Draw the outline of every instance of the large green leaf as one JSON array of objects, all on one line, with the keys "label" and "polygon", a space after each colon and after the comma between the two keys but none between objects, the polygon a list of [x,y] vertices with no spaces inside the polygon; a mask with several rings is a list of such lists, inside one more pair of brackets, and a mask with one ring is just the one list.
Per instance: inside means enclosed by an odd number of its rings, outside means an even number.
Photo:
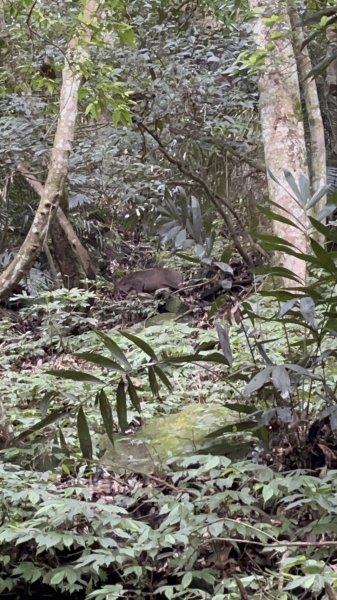
[{"label": "large green leaf", "polygon": [[283,394],[290,393],[291,384],[289,375],[284,365],[277,365],[272,367],[272,381],[274,386],[278,390]]},{"label": "large green leaf", "polygon": [[326,270],[331,273],[337,273],[337,269],[335,264],[329,253],[314,239],[310,237],[311,248],[312,246],[313,251],[319,260],[321,268]]},{"label": "large green leaf", "polygon": [[167,388],[170,392],[172,389],[172,385],[170,381],[165,373],[161,368],[156,365],[153,365],[153,368],[156,375],[162,382]]},{"label": "large green leaf", "polygon": [[[277,266],[271,266],[269,267],[254,267],[253,270],[254,274],[259,274],[272,275],[277,278],[284,278],[291,279],[300,283],[301,281],[298,276],[288,269],[283,267]],[[277,290],[283,294],[287,291],[283,290]]]},{"label": "large green leaf", "polygon": [[337,243],[337,232],[334,228],[330,227],[328,227],[319,221],[313,218],[314,217],[309,217],[311,223],[316,230],[324,235],[326,239]]},{"label": "large green leaf", "polygon": [[228,424],[208,434],[205,438],[213,438],[218,437],[226,433],[232,432],[235,433],[245,431],[252,431],[256,427],[257,423],[255,420],[246,420]]},{"label": "large green leaf", "polygon": [[135,409],[139,412],[141,412],[141,407],[140,402],[137,391],[130,377],[128,376],[126,377],[127,381],[127,389],[131,402]]},{"label": "large green leaf", "polygon": [[113,423],[113,419],[111,407],[108,399],[103,389],[98,392],[98,401],[101,414],[105,430],[108,437],[112,444],[114,446]]},{"label": "large green leaf", "polygon": [[92,460],[93,455],[92,442],[89,428],[88,424],[87,419],[82,406],[79,409],[77,419],[77,425],[78,435],[81,451],[84,458],[88,460]]},{"label": "large green leaf", "polygon": [[63,418],[69,414],[65,409],[60,409],[54,411],[47,416],[42,419],[23,431],[11,441],[11,445],[15,445],[17,442],[26,438],[30,435],[47,427]]},{"label": "large green leaf", "polygon": [[104,381],[92,375],[82,371],[67,370],[61,369],[59,370],[49,370],[45,373],[64,379],[71,380],[81,382],[85,382],[104,385]]},{"label": "large green leaf", "polygon": [[263,369],[253,377],[253,378],[247,385],[244,391],[244,396],[248,396],[252,394],[263,386],[269,379],[271,375],[272,370],[273,366],[268,366]]},{"label": "large green leaf", "polygon": [[231,366],[233,362],[233,357],[230,344],[228,332],[224,329],[218,321],[216,321],[215,325],[217,334],[219,339],[220,345],[227,362],[229,366]]},{"label": "large green leaf", "polygon": [[165,357],[169,363],[178,364],[184,363],[203,362],[211,362],[220,364],[224,364],[228,366],[228,361],[225,356],[217,352],[212,353],[203,355],[199,354],[190,354],[178,356],[169,356]]},{"label": "large green leaf", "polygon": [[75,357],[88,362],[91,362],[101,367],[121,373],[125,373],[125,369],[117,363],[109,358],[99,354],[90,352],[79,353],[75,354]]},{"label": "large green leaf", "polygon": [[262,206],[258,206],[259,211],[269,218],[275,221],[278,221],[289,225],[296,228],[301,231],[302,229],[295,223],[286,217],[269,209]]},{"label": "large green leaf", "polygon": [[124,331],[119,332],[126,338],[132,342],[137,346],[145,353],[150,356],[153,360],[157,360],[156,354],[149,344],[148,344],[143,340],[137,336],[131,334]]},{"label": "large green leaf", "polygon": [[126,370],[131,370],[131,366],[125,354],[122,350],[113,339],[109,336],[102,332],[96,332],[97,335],[102,341],[113,357],[119,364],[123,365]]},{"label": "large green leaf", "polygon": [[151,391],[154,396],[158,396],[159,392],[159,387],[155,371],[152,365],[148,369],[148,373],[149,383]]},{"label": "large green leaf", "polygon": [[117,405],[117,411],[118,423],[123,433],[127,428],[128,424],[127,419],[127,402],[126,395],[125,384],[122,377],[118,385],[116,394],[117,402],[116,407]]},{"label": "large green leaf", "polygon": [[316,327],[315,316],[315,304],[312,298],[308,297],[304,297],[300,299],[300,310],[307,323],[312,327]]}]

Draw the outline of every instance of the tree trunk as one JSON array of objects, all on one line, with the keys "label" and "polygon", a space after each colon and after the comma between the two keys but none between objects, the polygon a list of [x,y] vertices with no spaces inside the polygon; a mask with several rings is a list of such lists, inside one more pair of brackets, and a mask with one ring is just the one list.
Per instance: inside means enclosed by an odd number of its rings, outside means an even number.
[{"label": "tree trunk", "polygon": [[69,157],[74,137],[78,100],[78,94],[81,78],[81,70],[79,66],[88,58],[88,47],[93,34],[93,28],[88,26],[97,12],[100,4],[99,0],[87,0],[83,13],[82,23],[84,23],[82,31],[74,36],[70,42],[66,55],[62,76],[62,84],[60,98],[59,116],[56,130],[47,179],[43,189],[43,193],[33,222],[25,240],[14,259],[0,276],[0,298],[7,296],[14,285],[19,282],[24,274],[28,271],[41,250],[47,238],[50,224],[57,211],[67,175],[69,166]]},{"label": "tree trunk", "polygon": [[[309,223],[306,213],[290,194],[285,176],[284,170],[290,171],[297,180],[300,174],[309,178],[307,162],[303,121],[300,109],[301,105],[299,84],[295,56],[287,34],[291,31],[290,20],[283,2],[279,0],[249,0],[250,8],[255,12],[254,37],[258,49],[266,53],[265,64],[259,79],[260,105],[260,115],[270,198],[274,204],[272,208],[276,212],[291,219],[300,229],[288,225],[275,220],[273,224],[275,235],[291,243],[302,252],[307,252]],[[294,256],[284,255],[277,257],[278,264],[286,268],[298,277],[304,285],[306,278],[306,263]],[[280,16],[282,20],[270,23],[266,17]],[[282,184],[274,182],[272,175]],[[291,284],[291,280],[286,280],[286,285]]]},{"label": "tree trunk", "polygon": [[[68,207],[68,203],[66,198],[61,198],[59,206],[56,213],[56,217],[51,224],[50,229],[50,235],[52,240],[54,257],[62,277],[63,285],[69,289],[75,287],[83,287],[83,279],[95,280],[95,272],[88,253],[77,236],[65,213]],[[24,176],[27,181],[36,192],[42,198],[44,189],[42,185],[35,176],[31,174],[25,165],[20,162],[17,166],[18,171]]]},{"label": "tree trunk", "polygon": [[[308,76],[312,69],[312,65],[307,46],[303,44],[305,40],[298,11],[294,4],[294,0],[288,0],[290,20],[293,32],[293,38],[294,50],[298,69],[300,84],[302,90],[308,118],[310,141],[310,162],[311,192],[313,194],[327,184],[326,161],[325,134],[316,83],[314,78]],[[322,197],[319,202],[313,209],[315,214],[325,206],[326,202],[326,197]]]}]

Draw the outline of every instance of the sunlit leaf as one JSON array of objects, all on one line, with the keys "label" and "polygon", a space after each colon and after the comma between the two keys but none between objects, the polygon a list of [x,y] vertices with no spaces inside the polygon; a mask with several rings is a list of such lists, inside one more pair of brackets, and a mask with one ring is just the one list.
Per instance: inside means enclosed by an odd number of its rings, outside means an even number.
[{"label": "sunlit leaf", "polygon": [[280,391],[283,394],[290,392],[291,384],[289,376],[287,371],[284,365],[277,365],[272,367],[272,381],[276,389]]}]

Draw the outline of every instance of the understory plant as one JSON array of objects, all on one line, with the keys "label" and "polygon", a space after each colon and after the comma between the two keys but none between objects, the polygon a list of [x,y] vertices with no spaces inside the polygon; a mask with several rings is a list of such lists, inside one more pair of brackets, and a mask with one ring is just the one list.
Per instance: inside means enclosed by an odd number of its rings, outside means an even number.
[{"label": "understory plant", "polygon": [[[0,528],[1,594],[45,592],[71,594],[73,598],[171,598],[232,600],[257,599],[305,600],[318,599],[330,600],[336,596],[336,470],[337,466],[336,421],[336,379],[335,364],[337,328],[335,283],[337,279],[334,251],[317,241],[315,232],[310,238],[312,255],[301,254],[295,247],[272,235],[262,239],[270,250],[297,255],[311,267],[307,285],[267,289],[241,304],[240,340],[246,342],[246,353],[237,357],[233,337],[221,323],[215,324],[219,340],[198,345],[193,352],[158,351],[138,335],[123,332],[122,337],[139,350],[135,361],[110,334],[97,333],[103,350],[77,353],[76,358],[102,370],[98,376],[87,367],[49,371],[55,376],[92,388],[104,430],[113,444],[116,430],[128,428],[130,410],[140,412],[144,401],[138,390],[137,380],[141,374],[147,378],[149,388],[155,396],[161,385],[171,393],[173,370],[188,364],[216,368],[216,374],[232,394],[225,404],[238,418],[209,435],[199,453],[169,461],[164,472],[152,474],[110,473],[100,466],[92,444],[91,420],[80,392],[68,411],[55,406],[55,396],[46,397],[44,418],[12,440],[12,446],[24,444],[38,431],[55,432],[60,468],[38,474],[10,462],[12,448],[3,452],[4,461],[0,467],[2,524]],[[317,219],[311,218],[312,228],[331,245],[337,242],[337,233]],[[74,450],[74,425],[72,437],[65,433],[75,419],[82,457],[69,466]],[[294,276],[276,267],[268,270],[269,277]],[[115,407],[111,405],[111,389],[115,390]]]}]

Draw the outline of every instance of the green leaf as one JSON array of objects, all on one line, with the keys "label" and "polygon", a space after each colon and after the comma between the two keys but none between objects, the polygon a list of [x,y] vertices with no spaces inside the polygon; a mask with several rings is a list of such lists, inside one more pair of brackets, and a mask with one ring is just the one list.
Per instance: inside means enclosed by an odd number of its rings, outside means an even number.
[{"label": "green leaf", "polygon": [[158,396],[159,392],[159,387],[156,376],[153,366],[149,366],[151,367],[148,367],[148,373],[149,383],[151,391],[154,396]]},{"label": "green leaf", "polygon": [[88,425],[86,417],[82,407],[82,405],[79,409],[77,419],[77,425],[78,435],[81,451],[84,458],[88,460],[92,460],[93,453],[92,446],[92,442]]},{"label": "green leaf", "polygon": [[126,331],[121,331],[120,334],[122,335],[133,343],[137,346],[145,353],[150,356],[153,360],[158,360],[154,351],[150,346],[150,345],[140,338],[134,335],[124,332]]},{"label": "green leaf", "polygon": [[244,431],[248,431],[252,432],[254,428],[255,428],[257,424],[255,420],[246,420],[228,424],[223,426],[212,432],[206,435],[206,438],[212,439],[218,437],[219,437],[225,433],[238,433]]},{"label": "green leaf", "polygon": [[157,365],[153,365],[153,368],[155,373],[166,387],[170,391],[172,391],[172,385],[164,371],[159,367]]},{"label": "green leaf", "polygon": [[109,336],[102,332],[96,332],[96,335],[100,338],[115,360],[116,360],[125,367],[126,370],[131,370],[132,368],[126,356],[122,350],[113,339]]},{"label": "green leaf", "polygon": [[295,248],[295,246],[286,240],[275,235],[258,233],[257,238],[263,242],[273,245],[274,244],[277,250],[280,246],[283,247]]},{"label": "green leaf", "polygon": [[296,228],[301,231],[302,231],[301,227],[300,227],[295,223],[288,218],[282,215],[264,207],[260,205],[259,204],[258,208],[260,212],[269,218],[275,221],[278,221],[289,225],[292,227]]},{"label": "green leaf", "polygon": [[62,582],[65,576],[65,574],[63,570],[62,569],[53,575],[50,581],[50,585],[55,586],[56,586]]},{"label": "green leaf", "polygon": [[248,414],[252,415],[253,414],[261,411],[257,411],[257,410],[256,406],[252,404],[252,405],[240,403],[226,403],[222,406],[229,409],[239,413]]},{"label": "green leaf", "polygon": [[192,579],[193,577],[191,572],[186,572],[188,573],[185,573],[182,579],[182,582],[181,582],[183,589],[185,589],[189,587],[192,581]]},{"label": "green leaf", "polygon": [[95,353],[88,352],[79,353],[75,354],[75,357],[95,364],[104,368],[110,369],[123,374],[126,370],[117,363],[109,358],[99,354]]},{"label": "green leaf", "polygon": [[98,401],[101,414],[105,430],[110,441],[114,446],[113,423],[113,419],[111,407],[108,399],[103,389],[98,392]]},{"label": "green leaf", "polygon": [[[337,243],[337,231],[330,227],[328,227],[319,221],[313,218],[314,217],[309,217],[311,223],[316,230],[324,235],[326,239]],[[335,205],[333,209],[336,209]]]},{"label": "green leaf", "polygon": [[46,371],[47,374],[61,378],[81,382],[87,382],[91,383],[104,385],[104,381],[94,376],[89,374],[82,371],[66,370],[61,369],[59,370],[52,370]]},{"label": "green leaf", "polygon": [[64,435],[62,430],[60,426],[59,425],[58,430],[60,445],[66,457],[69,457],[70,455],[70,450],[68,446]]},{"label": "green leaf", "polygon": [[324,185],[323,187],[316,192],[308,202],[306,208],[308,210],[316,205],[325,195],[329,193],[330,189],[330,185]]},{"label": "green leaf", "polygon": [[291,299],[282,304],[277,314],[278,317],[283,317],[288,312],[293,309],[297,302],[297,299]]},{"label": "green leaf", "polygon": [[252,380],[248,383],[244,391],[244,396],[248,396],[252,394],[263,386],[269,379],[272,371],[272,367],[268,366],[254,376]]},{"label": "green leaf", "polygon": [[227,330],[224,329],[218,321],[216,321],[215,324],[216,331],[218,336],[221,348],[229,366],[231,366],[233,362],[233,357],[230,344],[229,337]]},{"label": "green leaf", "polygon": [[19,441],[23,440],[33,433],[37,432],[54,423],[61,419],[69,414],[65,409],[60,409],[53,412],[46,417],[36,423],[23,431],[11,441],[11,445],[15,445]]},{"label": "green leaf", "polygon": [[276,389],[283,393],[290,393],[291,384],[289,376],[286,369],[283,365],[276,365],[278,366],[273,366],[272,371],[272,381]]},{"label": "green leaf", "polygon": [[315,316],[315,304],[311,297],[305,297],[300,299],[300,310],[302,314],[305,319],[312,327],[316,327]]},{"label": "green leaf", "polygon": [[287,181],[295,196],[295,198],[300,206],[305,207],[308,199],[308,197],[303,197],[299,188],[292,173],[287,170],[284,170],[284,175]]},{"label": "green leaf", "polygon": [[127,381],[127,389],[131,402],[135,409],[139,412],[141,412],[141,407],[137,391],[130,377],[128,376],[126,377]]},{"label": "green leaf", "polygon": [[284,588],[286,590],[290,590],[295,589],[299,587],[301,588],[308,589],[314,584],[316,578],[316,574],[310,574],[312,575],[298,576],[294,576],[294,577],[293,581],[287,584]]},{"label": "green leaf", "polygon": [[190,354],[178,356],[168,356],[164,359],[168,361],[167,362],[175,364],[199,362],[212,362],[220,364],[224,364],[228,367],[228,362],[226,358],[222,354],[215,352],[212,353],[203,355],[198,353],[194,354]]},{"label": "green leaf", "polygon": [[316,256],[319,258],[321,267],[325,269],[331,273],[337,273],[337,268],[331,256],[317,241],[310,237],[311,246]]},{"label": "green leaf", "polygon": [[127,404],[126,397],[125,384],[122,377],[118,385],[116,394],[117,400],[117,411],[118,423],[123,433],[127,428],[128,424],[127,419]]},{"label": "green leaf", "polygon": [[[276,277],[291,279],[296,281],[300,283],[300,278],[295,274],[291,271],[283,267],[254,267],[253,270],[254,274],[261,274],[272,275]],[[280,293],[284,294],[286,292],[283,290],[274,290]]]}]

